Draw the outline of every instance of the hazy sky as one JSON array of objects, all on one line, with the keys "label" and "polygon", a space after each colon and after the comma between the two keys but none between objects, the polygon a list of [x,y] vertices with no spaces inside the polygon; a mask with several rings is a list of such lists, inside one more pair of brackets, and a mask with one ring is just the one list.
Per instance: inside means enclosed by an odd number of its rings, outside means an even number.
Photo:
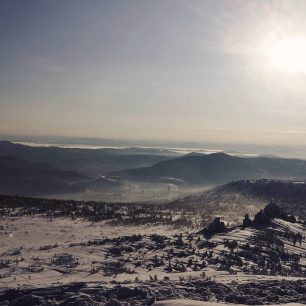
[{"label": "hazy sky", "polygon": [[0,0],[0,133],[105,137],[110,138],[188,140],[199,141],[299,144],[306,144],[306,0],[247,1],[243,0],[104,0]]}]

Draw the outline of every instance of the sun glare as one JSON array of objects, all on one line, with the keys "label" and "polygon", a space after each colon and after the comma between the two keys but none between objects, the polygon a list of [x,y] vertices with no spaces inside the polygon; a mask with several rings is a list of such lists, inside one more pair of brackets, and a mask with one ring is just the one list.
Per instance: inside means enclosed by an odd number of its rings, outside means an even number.
[{"label": "sun glare", "polygon": [[266,50],[269,62],[272,67],[282,72],[290,74],[294,74],[299,73],[306,74],[306,39],[302,38],[289,37],[287,38],[281,39],[270,43],[266,46]]}]

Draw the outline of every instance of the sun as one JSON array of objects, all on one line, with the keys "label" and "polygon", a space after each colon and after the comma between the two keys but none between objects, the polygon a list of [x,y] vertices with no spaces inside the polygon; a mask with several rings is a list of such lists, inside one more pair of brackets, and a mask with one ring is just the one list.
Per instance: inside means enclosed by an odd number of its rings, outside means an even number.
[{"label": "sun", "polygon": [[265,48],[269,63],[271,67],[280,71],[284,73],[291,74],[306,74],[306,38],[300,37],[287,37],[267,43]]}]

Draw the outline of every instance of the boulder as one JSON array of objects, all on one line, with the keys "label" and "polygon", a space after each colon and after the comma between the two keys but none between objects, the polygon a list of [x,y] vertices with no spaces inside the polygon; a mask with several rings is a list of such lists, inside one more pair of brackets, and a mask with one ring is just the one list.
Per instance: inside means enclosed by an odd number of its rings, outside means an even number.
[{"label": "boulder", "polygon": [[222,233],[227,231],[227,229],[224,222],[221,221],[219,217],[216,217],[213,222],[208,225],[209,226],[199,231],[198,234],[205,234],[203,235],[208,237],[206,238],[209,238],[215,234],[218,233]]}]

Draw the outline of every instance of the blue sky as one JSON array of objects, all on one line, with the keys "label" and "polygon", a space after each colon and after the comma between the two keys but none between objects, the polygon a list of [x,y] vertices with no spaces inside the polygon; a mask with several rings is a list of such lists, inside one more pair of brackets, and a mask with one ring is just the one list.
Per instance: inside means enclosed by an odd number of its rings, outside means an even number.
[{"label": "blue sky", "polygon": [[2,133],[41,135],[57,135],[136,139],[271,143],[279,144],[306,143],[306,94],[304,61],[297,49],[304,49],[306,2],[301,0],[274,1],[210,0],[113,0],[109,1],[49,0],[2,0],[0,12],[0,128]]}]

